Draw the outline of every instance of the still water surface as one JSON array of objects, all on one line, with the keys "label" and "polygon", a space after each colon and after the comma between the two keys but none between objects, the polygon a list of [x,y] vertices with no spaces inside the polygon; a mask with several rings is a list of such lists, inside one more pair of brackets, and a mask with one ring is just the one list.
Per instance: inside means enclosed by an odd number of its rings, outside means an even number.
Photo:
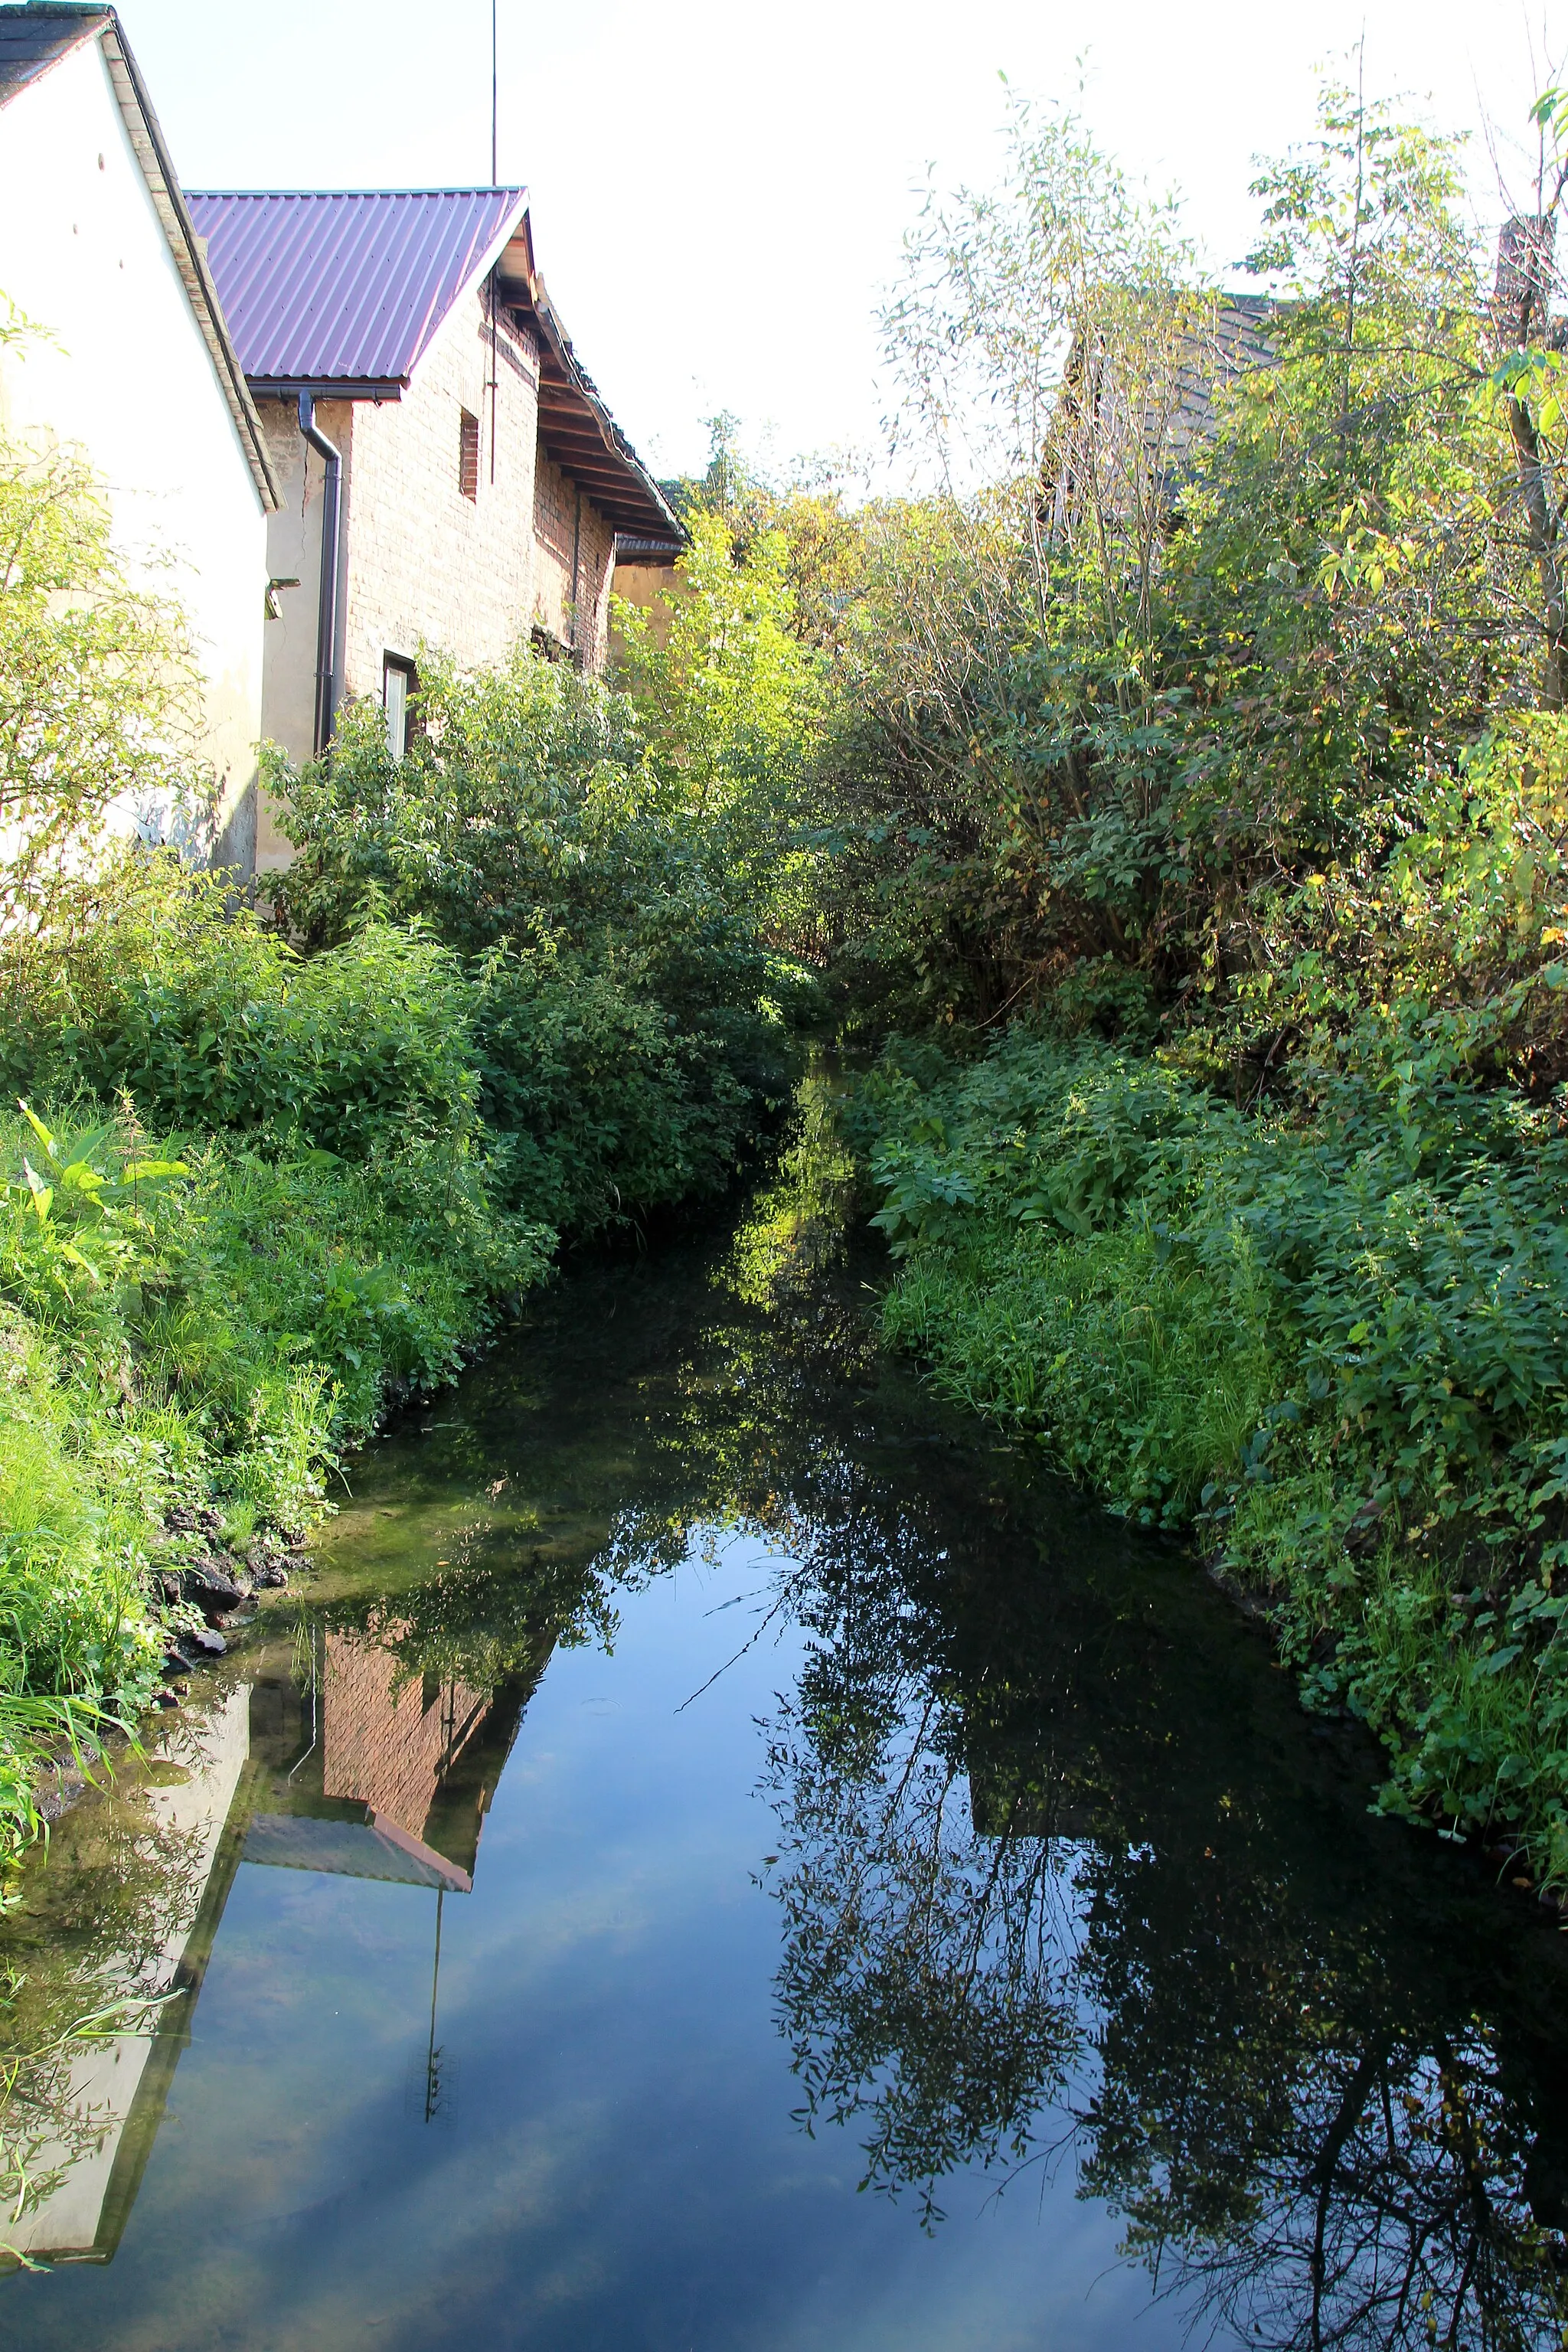
[{"label": "still water surface", "polygon": [[1101,1519],[987,1431],[947,1413],[871,1345],[865,1266],[775,1199],[731,1244],[566,1278],[500,1353],[363,1458],[306,1586],[271,1605],[147,1766],[69,1813],[1,1940],[21,2047],[105,2000],[179,1990],[138,2032],[41,2063],[27,2092],[42,2200],[12,2234],[47,2264],[0,2284],[3,2342],[84,2352],[432,2352],[448,2346],[581,2352],[1082,2352],[1187,2343],[1543,2347],[1563,2342],[1568,2051],[1564,1937],[1466,1857],[1367,1814],[1373,1760],[1351,1735],[1310,1724],[1257,1637],[1184,1561]]}]

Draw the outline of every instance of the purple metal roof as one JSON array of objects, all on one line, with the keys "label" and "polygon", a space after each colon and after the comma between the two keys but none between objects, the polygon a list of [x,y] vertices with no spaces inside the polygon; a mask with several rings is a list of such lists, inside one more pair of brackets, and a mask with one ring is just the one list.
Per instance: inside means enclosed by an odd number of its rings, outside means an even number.
[{"label": "purple metal roof", "polygon": [[527,206],[526,190],[512,189],[339,192],[187,192],[186,196],[245,373],[257,383],[405,382],[458,295],[515,226]]}]

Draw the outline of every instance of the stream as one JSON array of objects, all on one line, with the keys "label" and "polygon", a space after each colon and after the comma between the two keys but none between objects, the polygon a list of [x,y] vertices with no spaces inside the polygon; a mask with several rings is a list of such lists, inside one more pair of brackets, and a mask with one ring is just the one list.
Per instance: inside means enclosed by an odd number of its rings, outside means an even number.
[{"label": "stream", "polygon": [[[305,1580],[266,1605],[137,1761],[66,1813],[0,1930],[7,2041],[26,2052],[5,2130],[29,2151],[36,2201],[1,2237],[36,2263],[0,2281],[0,2339],[16,2352],[408,2352],[518,2347],[531,2352],[1164,2352],[1185,2344],[1542,2348],[1568,2341],[1568,1937],[1473,1855],[1371,1813],[1377,1758],[1355,1730],[1308,1718],[1262,1640],[1183,1555],[1109,1521],[995,1431],[949,1410],[874,1344],[881,1258],[785,1190],[763,1194],[730,1234],[563,1276],[484,1363],[355,1461]],[[64,2028],[109,2007],[117,2031],[85,2043]]]}]

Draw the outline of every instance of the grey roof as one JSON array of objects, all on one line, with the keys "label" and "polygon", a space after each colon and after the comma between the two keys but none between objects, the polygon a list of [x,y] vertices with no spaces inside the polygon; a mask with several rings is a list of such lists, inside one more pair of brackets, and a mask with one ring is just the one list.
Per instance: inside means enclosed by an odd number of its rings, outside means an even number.
[{"label": "grey roof", "polygon": [[279,496],[264,431],[226,322],[216,288],[139,68],[113,8],[63,0],[26,0],[26,5],[0,5],[0,107],[12,101],[58,60],[89,38],[99,41],[126,128],[265,508],[275,510]]},{"label": "grey roof", "polygon": [[470,1891],[470,1874],[410,1837],[388,1833],[384,1824],[372,1821],[357,1822],[298,1815],[255,1814],[247,1831],[241,1859],[251,1864],[389,1881],[454,1891]]},{"label": "grey roof", "polygon": [[1203,331],[1190,335],[1177,377],[1179,413],[1172,425],[1172,441],[1180,451],[1190,447],[1194,439],[1209,437],[1215,428],[1215,395],[1242,374],[1257,367],[1272,365],[1279,355],[1268,331],[1281,306],[1274,298],[1226,291],[1218,296]]},{"label": "grey roof", "polygon": [[10,6],[0,12],[0,106],[49,68],[57,60],[93,35],[98,27],[108,21],[110,13],[95,0],[84,0],[84,5],[72,5],[66,0],[64,5]]}]

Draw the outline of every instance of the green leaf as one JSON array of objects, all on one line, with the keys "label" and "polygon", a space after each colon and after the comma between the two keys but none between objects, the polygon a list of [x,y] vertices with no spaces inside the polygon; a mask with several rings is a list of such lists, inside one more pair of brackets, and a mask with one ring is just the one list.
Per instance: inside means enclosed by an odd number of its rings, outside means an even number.
[{"label": "green leaf", "polygon": [[18,1098],[19,1108],[48,1155],[54,1158],[56,1148],[56,1139],[38,1118],[25,1099]]},{"label": "green leaf", "polygon": [[23,1166],[25,1178],[32,1198],[32,1203],[40,1223],[47,1221],[51,1212],[54,1195],[53,1187],[46,1183],[33,1168],[29,1160],[24,1156]]}]

